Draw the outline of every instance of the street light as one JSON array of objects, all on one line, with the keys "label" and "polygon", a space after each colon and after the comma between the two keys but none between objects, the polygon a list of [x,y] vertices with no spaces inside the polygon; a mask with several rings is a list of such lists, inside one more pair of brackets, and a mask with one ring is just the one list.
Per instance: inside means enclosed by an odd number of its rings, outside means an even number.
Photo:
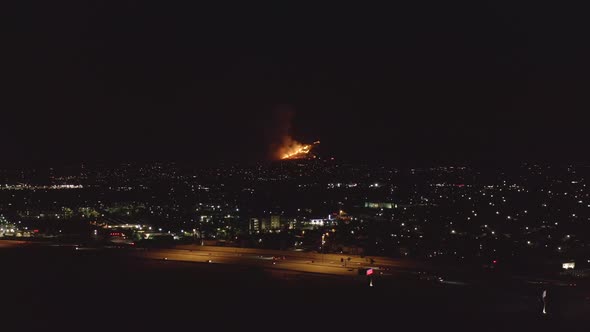
[{"label": "street light", "polygon": [[326,241],[325,242],[325,237],[330,235],[328,234],[330,233],[325,232],[327,233],[322,234],[321,241],[321,246],[322,244],[321,249],[323,253],[324,247],[324,245]]},{"label": "street light", "polygon": [[324,254],[323,256],[324,251],[325,239],[326,236],[329,236],[329,233],[327,232],[323,234],[322,233],[321,242],[321,247],[322,261],[323,264],[324,260]]}]

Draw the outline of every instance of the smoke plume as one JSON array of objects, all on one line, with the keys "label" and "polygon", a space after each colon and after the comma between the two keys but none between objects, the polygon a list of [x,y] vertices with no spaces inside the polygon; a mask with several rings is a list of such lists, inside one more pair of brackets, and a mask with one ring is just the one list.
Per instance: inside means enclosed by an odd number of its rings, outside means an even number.
[{"label": "smoke plume", "polygon": [[272,125],[269,129],[270,143],[269,155],[273,160],[280,159],[291,149],[301,144],[292,138],[291,133],[292,122],[295,115],[295,110],[293,106],[287,105],[280,105],[274,108]]}]

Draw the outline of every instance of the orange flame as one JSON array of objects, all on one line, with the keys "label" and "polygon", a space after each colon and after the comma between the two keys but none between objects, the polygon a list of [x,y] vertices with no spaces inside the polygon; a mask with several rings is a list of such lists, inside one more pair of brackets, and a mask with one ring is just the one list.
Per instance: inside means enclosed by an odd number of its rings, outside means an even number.
[{"label": "orange flame", "polygon": [[309,153],[314,145],[321,143],[317,141],[312,144],[303,144],[296,141],[288,137],[285,141],[283,145],[278,152],[280,159],[298,159],[306,157]]}]

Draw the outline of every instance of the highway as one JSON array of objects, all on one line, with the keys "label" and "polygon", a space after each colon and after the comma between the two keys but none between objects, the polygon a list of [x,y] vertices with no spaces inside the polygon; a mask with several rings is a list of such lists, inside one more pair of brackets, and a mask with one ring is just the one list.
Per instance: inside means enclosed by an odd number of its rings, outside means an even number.
[{"label": "highway", "polygon": [[12,248],[25,246],[29,244],[30,242],[25,241],[7,240],[0,240],[0,248]]},{"label": "highway", "polygon": [[146,259],[179,261],[218,264],[228,264],[254,266],[270,269],[284,270],[345,276],[356,276],[358,268],[376,267],[382,270],[395,270],[399,271],[414,270],[420,267],[417,263],[382,257],[371,257],[373,260],[355,255],[310,253],[306,252],[285,251],[247,248],[188,245],[183,245],[168,249],[158,248],[127,248],[123,249],[115,248],[88,248],[80,246],[7,240],[0,240],[0,248],[12,248],[30,245],[41,246],[58,246],[71,247],[79,251],[94,250],[121,250],[121,252],[131,256]]},{"label": "highway", "polygon": [[393,271],[411,271],[422,268],[419,263],[382,257],[363,258],[357,255],[331,254],[324,254],[288,251],[245,248],[186,245],[170,249],[139,249],[130,251],[131,255],[138,257],[150,259],[182,261],[217,264],[231,264],[246,265],[274,269],[345,276],[352,276],[357,275],[358,268],[364,268],[371,267],[376,268],[385,274],[389,274]]},{"label": "highway", "polygon": [[359,265],[352,267],[343,267],[340,262],[329,261],[320,262],[294,257],[288,257],[276,260],[270,255],[257,255],[237,253],[231,253],[208,250],[191,251],[182,249],[155,249],[145,250],[139,249],[131,252],[131,255],[138,257],[152,259],[219,264],[231,264],[255,266],[259,267],[304,272],[351,276],[356,275]]}]

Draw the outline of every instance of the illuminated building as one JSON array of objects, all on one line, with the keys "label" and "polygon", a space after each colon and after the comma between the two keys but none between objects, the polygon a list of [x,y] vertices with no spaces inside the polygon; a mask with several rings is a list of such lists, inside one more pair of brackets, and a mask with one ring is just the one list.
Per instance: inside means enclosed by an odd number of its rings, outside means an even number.
[{"label": "illuminated building", "polygon": [[386,209],[390,209],[397,208],[397,204],[389,202],[365,202],[365,206],[366,208],[379,209],[381,208]]},{"label": "illuminated building", "polygon": [[270,219],[270,229],[279,229],[281,225],[280,224],[280,216],[276,215],[272,215]]},{"label": "illuminated building", "polygon": [[270,218],[264,218],[260,219],[260,230],[263,231],[269,231],[276,230],[280,229],[281,225],[281,219],[279,215],[271,215]]},{"label": "illuminated building", "polygon": [[250,218],[249,223],[249,232],[251,233],[255,233],[260,231],[260,226],[261,226],[260,222],[258,218]]}]

